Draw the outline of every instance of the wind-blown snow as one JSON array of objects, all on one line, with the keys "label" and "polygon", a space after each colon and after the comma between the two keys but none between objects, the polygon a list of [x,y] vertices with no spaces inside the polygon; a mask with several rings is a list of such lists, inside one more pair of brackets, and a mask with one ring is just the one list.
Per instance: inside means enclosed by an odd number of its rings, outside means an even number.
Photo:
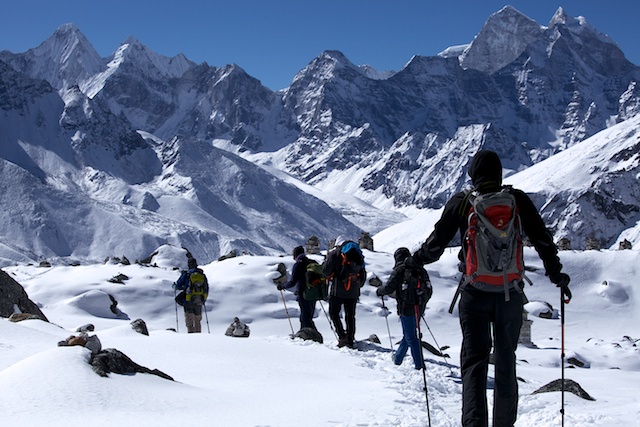
[{"label": "wind-blown snow", "polygon": [[[32,425],[158,426],[190,423],[231,426],[425,426],[427,419],[422,373],[413,369],[409,354],[400,368],[392,364],[389,338],[381,304],[372,287],[366,284],[357,309],[357,338],[363,340],[376,333],[383,344],[359,343],[360,350],[339,349],[324,313],[318,305],[315,321],[326,342],[321,344],[289,339],[291,331],[281,296],[270,280],[279,261],[292,268],[292,257],[244,256],[202,266],[212,285],[202,335],[186,334],[181,310],[176,311],[171,284],[180,273],[171,267],[185,267],[184,251],[164,245],[154,259],[159,268],[115,264],[45,268],[21,265],[4,269],[24,286],[31,299],[39,304],[52,323],[33,320],[13,323],[0,319],[0,387],[4,390],[0,405],[4,423],[26,423]],[[566,377],[576,381],[597,400],[589,402],[567,392],[565,406],[567,426],[635,425],[640,414],[638,406],[640,371],[637,325],[640,320],[638,293],[633,290],[640,277],[639,251],[561,252],[561,259],[572,280],[573,300],[566,308],[566,355],[586,362],[586,368],[566,369]],[[560,393],[531,394],[534,390],[560,377],[560,347],[559,292],[544,276],[541,262],[530,248],[525,255],[535,287],[527,287],[530,311],[536,315],[551,303],[554,315],[548,320],[531,315],[533,347],[520,346],[517,354],[520,395],[518,427],[560,424]],[[431,420],[434,426],[459,426],[461,389],[458,365],[460,336],[456,309],[452,316],[446,312],[457,283],[457,248],[447,250],[440,261],[427,266],[435,290],[426,313],[429,330],[423,325],[424,340],[436,346],[450,346],[447,360],[425,352]],[[72,334],[76,327],[92,322],[104,348],[117,348],[141,365],[168,373],[176,383],[146,374],[97,376],[87,363],[90,351],[77,347],[56,347],[56,343]],[[398,243],[413,248],[424,238],[417,230],[430,231],[433,217],[395,227],[397,240],[387,239],[385,252],[365,252],[369,273],[386,280],[394,262],[389,251]],[[250,338],[230,338],[223,334],[236,315],[251,327]],[[392,312],[388,319],[394,345],[402,333],[392,300],[385,299]],[[298,310],[293,293],[283,293],[294,329],[298,330]],[[145,319],[151,334],[147,337],[133,331],[128,322],[137,318]],[[107,293],[116,297],[119,316],[105,309]],[[130,278],[122,284],[107,282],[121,272]],[[194,411],[193,398],[204,403]],[[166,329],[178,327],[178,333]]]}]

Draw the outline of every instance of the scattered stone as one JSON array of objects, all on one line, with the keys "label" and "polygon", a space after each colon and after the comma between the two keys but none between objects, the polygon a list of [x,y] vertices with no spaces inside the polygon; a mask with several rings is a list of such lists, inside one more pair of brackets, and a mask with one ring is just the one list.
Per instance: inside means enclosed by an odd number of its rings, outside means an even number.
[{"label": "scattered stone", "polygon": [[111,283],[124,284],[125,280],[129,280],[129,277],[126,275],[121,273],[117,275],[107,280]]},{"label": "scattered stone", "polygon": [[598,250],[598,251],[602,248],[602,244],[600,240],[594,236],[592,235],[587,237],[585,245],[585,250]]},{"label": "scattered stone", "polygon": [[25,320],[45,320],[43,319],[37,315],[32,314],[28,313],[14,313],[9,316],[9,321],[16,323]]},{"label": "scattered stone", "polygon": [[81,326],[76,329],[76,332],[91,332],[95,330],[95,326],[94,325],[89,323]]},{"label": "scattered stone", "polygon": [[564,237],[559,240],[557,245],[559,250],[571,250],[571,243],[570,239]]},{"label": "scattered stone", "polygon": [[538,317],[546,319],[553,319],[554,317],[554,310],[552,305],[546,302],[543,303],[549,308],[545,311],[541,311],[538,313]]},{"label": "scattered stone", "polygon": [[370,234],[371,233],[365,232],[363,232],[360,237],[358,243],[361,248],[362,249],[366,249],[372,251],[374,250],[374,243],[373,239]]},{"label": "scattered stone", "polygon": [[632,243],[625,238],[623,241],[619,242],[619,250],[631,250],[633,246]]},{"label": "scattered stone", "polygon": [[567,363],[581,368],[586,366],[586,364],[582,361],[575,357],[570,357],[567,359]]},{"label": "scattered stone", "polygon": [[92,355],[94,355],[101,351],[102,348],[101,343],[97,335],[93,335],[89,336],[86,332],[82,332],[78,335],[71,335],[66,339],[62,341],[58,342],[58,346],[82,346],[87,348],[91,351]]},{"label": "scattered stone", "polygon": [[231,324],[227,329],[225,333],[226,336],[237,337],[249,337],[250,333],[250,329],[248,325],[240,321],[238,317],[235,317],[233,322]]},{"label": "scattered stone", "polygon": [[131,322],[132,329],[137,332],[144,335],[149,336],[148,328],[147,328],[146,324],[143,320],[139,318]]},{"label": "scattered stone", "polygon": [[52,266],[51,263],[45,260],[44,260],[39,263],[39,267],[44,268],[50,268]]},{"label": "scattered stone", "polygon": [[320,246],[320,240],[317,236],[313,235],[307,240],[306,245],[306,253],[309,254],[320,254],[321,249]]},{"label": "scattered stone", "polygon": [[228,259],[237,257],[237,252],[236,250],[232,250],[225,255],[219,257],[218,260],[218,261],[222,261]]},{"label": "scattered stone", "polygon": [[[569,391],[577,396],[590,401],[594,401],[596,400],[587,393],[578,383],[574,381],[569,379],[565,379],[564,383],[564,387],[565,391]],[[562,379],[557,379],[540,388],[531,394],[537,394],[541,393],[550,392],[562,391]]]},{"label": "scattered stone", "polygon": [[155,375],[174,382],[173,378],[163,372],[156,369],[151,370],[136,363],[123,353],[113,348],[109,348],[101,351],[93,356],[90,360],[93,370],[99,375],[107,378],[109,373],[113,373],[127,375],[138,373],[145,373]]}]

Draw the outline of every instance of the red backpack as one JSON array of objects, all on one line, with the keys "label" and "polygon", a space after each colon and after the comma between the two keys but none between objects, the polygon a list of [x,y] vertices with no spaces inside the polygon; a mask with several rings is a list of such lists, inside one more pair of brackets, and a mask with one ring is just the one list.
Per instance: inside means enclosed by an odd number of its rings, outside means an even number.
[{"label": "red backpack", "polygon": [[468,284],[479,288],[502,287],[497,289],[504,289],[505,299],[509,301],[509,289],[514,286],[519,289],[519,283],[525,278],[524,269],[522,231],[515,198],[508,187],[504,187],[501,191],[487,194],[471,193],[469,198],[471,205],[468,217],[468,226],[464,241],[464,250],[466,270],[466,278],[461,286]]}]

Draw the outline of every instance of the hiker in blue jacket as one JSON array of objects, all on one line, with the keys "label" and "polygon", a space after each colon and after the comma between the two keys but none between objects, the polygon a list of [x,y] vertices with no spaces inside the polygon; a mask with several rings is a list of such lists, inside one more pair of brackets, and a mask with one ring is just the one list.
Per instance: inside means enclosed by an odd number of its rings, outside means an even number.
[{"label": "hiker in blue jacket", "polygon": [[303,246],[298,246],[293,249],[293,256],[295,263],[292,268],[291,278],[288,282],[282,285],[277,285],[279,290],[286,289],[295,288],[295,292],[300,310],[300,319],[301,328],[310,328],[317,329],[313,320],[315,312],[315,301],[308,301],[303,297],[303,293],[306,287],[306,270],[310,261],[306,256]]},{"label": "hiker in blue jacket", "polygon": [[396,366],[401,364],[408,350],[410,350],[414,363],[415,369],[422,369],[423,364],[420,339],[417,332],[417,327],[426,309],[426,305],[432,294],[432,289],[428,274],[424,268],[413,271],[407,270],[404,266],[405,259],[411,256],[409,249],[402,247],[394,252],[395,265],[386,285],[376,288],[376,295],[381,297],[385,295],[394,294],[397,304],[397,310],[403,330],[403,337],[394,355],[393,359]]},{"label": "hiker in blue jacket", "polygon": [[199,268],[195,258],[191,257],[188,260],[188,270],[182,272],[178,280],[173,284],[173,288],[185,292],[180,294],[176,302],[183,306],[185,321],[188,333],[201,333],[202,310],[209,293],[209,287],[207,278],[202,269]]}]

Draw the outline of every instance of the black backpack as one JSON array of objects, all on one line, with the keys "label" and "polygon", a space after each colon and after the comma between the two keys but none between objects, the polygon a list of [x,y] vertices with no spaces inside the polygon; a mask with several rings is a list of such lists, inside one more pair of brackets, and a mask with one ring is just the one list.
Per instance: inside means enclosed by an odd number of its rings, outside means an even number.
[{"label": "black backpack", "polygon": [[422,314],[427,303],[430,299],[433,292],[431,283],[428,275],[425,270],[417,271],[405,270],[404,275],[404,280],[399,291],[400,292],[403,305],[403,309],[409,306],[419,306],[420,314]]}]

